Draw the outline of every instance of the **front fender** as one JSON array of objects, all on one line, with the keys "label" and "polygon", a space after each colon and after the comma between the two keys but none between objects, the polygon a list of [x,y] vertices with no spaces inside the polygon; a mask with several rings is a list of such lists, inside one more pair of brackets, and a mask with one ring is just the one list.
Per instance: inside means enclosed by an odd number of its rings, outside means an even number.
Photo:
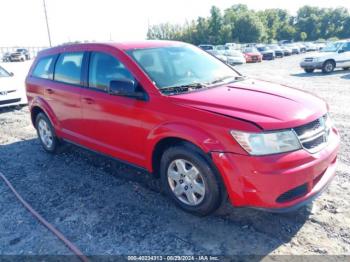
[{"label": "front fender", "polygon": [[148,152],[146,157],[147,169],[152,171],[152,158],[154,150],[157,144],[162,140],[166,138],[176,138],[180,139],[185,140],[195,145],[203,151],[203,152],[208,153],[212,151],[223,151],[224,149],[223,145],[214,137],[210,134],[204,130],[202,130],[197,127],[192,126],[188,124],[178,123],[165,123],[151,131],[148,137],[147,136],[146,152]]}]

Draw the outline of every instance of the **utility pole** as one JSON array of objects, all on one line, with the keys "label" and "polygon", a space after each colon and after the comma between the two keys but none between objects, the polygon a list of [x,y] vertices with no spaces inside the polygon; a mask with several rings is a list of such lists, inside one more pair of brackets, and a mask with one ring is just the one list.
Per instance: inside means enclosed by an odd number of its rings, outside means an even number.
[{"label": "utility pole", "polygon": [[47,1],[43,0],[44,11],[45,15],[47,30],[49,43],[50,47],[52,46],[51,41],[51,36],[49,26],[46,7],[46,2]]}]

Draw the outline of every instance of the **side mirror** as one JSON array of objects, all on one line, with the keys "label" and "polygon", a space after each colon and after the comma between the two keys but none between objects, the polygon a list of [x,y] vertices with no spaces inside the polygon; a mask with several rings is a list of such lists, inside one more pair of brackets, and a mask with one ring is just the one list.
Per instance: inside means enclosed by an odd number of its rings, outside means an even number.
[{"label": "side mirror", "polygon": [[344,53],[346,51],[344,49],[340,49],[339,51],[338,49],[338,53]]},{"label": "side mirror", "polygon": [[109,93],[111,95],[120,96],[124,96],[134,98],[141,100],[147,100],[147,96],[146,93],[142,92],[137,92],[136,89],[137,86],[135,82],[131,80],[112,80],[111,82],[110,80]]},{"label": "side mirror", "polygon": [[9,74],[11,77],[15,75],[13,74],[15,73],[11,72]]}]

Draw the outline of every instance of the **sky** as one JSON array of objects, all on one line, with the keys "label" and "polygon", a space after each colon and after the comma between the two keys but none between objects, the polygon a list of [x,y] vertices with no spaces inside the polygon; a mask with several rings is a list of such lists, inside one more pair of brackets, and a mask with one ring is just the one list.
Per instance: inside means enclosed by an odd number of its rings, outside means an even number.
[{"label": "sky", "polygon": [[[155,24],[165,22],[177,23],[182,24],[200,16],[208,16],[211,5],[215,5],[223,10],[237,3],[247,4],[250,9],[260,10],[270,8],[281,8],[286,9],[294,15],[300,6],[307,5],[322,7],[334,7],[342,6],[350,9],[350,0],[231,0],[46,0],[48,19],[51,34],[52,44],[55,45],[70,41],[118,41],[141,40],[146,38],[148,24]],[[43,4],[43,0],[0,0],[1,13],[0,18],[1,31],[0,36],[0,47],[13,46],[48,46],[48,39]]]}]

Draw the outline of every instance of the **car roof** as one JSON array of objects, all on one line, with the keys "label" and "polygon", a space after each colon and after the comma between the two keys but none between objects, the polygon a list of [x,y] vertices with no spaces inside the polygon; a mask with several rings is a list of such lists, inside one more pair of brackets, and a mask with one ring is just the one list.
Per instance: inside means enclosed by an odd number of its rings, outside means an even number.
[{"label": "car roof", "polygon": [[74,51],[84,51],[90,47],[103,46],[107,46],[116,48],[121,50],[142,49],[162,47],[189,45],[186,43],[177,41],[157,40],[142,40],[144,41],[122,42],[110,42],[102,43],[104,42],[83,43],[79,43],[65,44],[50,48],[44,50],[40,52],[40,55],[47,55],[60,52],[71,51],[74,49]]}]

